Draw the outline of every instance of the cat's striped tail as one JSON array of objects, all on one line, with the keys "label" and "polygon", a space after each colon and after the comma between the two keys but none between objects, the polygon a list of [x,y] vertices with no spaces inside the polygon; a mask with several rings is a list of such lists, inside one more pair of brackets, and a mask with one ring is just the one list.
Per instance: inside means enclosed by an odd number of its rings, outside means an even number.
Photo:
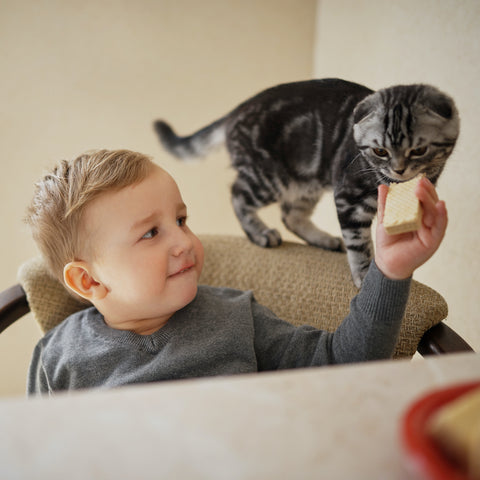
[{"label": "cat's striped tail", "polygon": [[224,117],[203,128],[192,135],[183,137],[177,135],[167,122],[160,120],[154,122],[154,128],[164,148],[170,153],[178,158],[186,160],[204,156],[216,147],[225,143],[225,122],[226,118]]}]

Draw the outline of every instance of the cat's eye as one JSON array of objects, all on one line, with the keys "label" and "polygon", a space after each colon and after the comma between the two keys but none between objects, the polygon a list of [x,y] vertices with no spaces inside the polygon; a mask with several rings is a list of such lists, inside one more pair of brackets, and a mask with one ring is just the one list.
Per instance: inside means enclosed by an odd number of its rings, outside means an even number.
[{"label": "cat's eye", "polygon": [[425,154],[427,151],[427,147],[425,146],[417,148],[411,150],[410,152],[410,156],[414,156],[419,157],[425,155]]},{"label": "cat's eye", "polygon": [[389,155],[389,151],[383,148],[373,148],[373,151],[375,155],[381,158],[387,158]]}]

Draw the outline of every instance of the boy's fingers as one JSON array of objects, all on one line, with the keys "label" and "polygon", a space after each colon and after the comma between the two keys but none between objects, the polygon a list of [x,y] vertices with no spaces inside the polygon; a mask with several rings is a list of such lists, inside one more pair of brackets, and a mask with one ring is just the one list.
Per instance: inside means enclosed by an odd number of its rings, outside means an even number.
[{"label": "boy's fingers", "polygon": [[422,178],[417,187],[416,192],[417,197],[421,203],[423,210],[423,218],[422,220],[424,225],[429,228],[432,228],[436,222],[439,212],[437,208],[439,201],[438,195],[435,188],[431,182],[426,178]]},{"label": "boy's fingers", "polygon": [[436,221],[432,227],[432,232],[436,237],[441,239],[444,235],[448,224],[448,213],[446,207],[445,201],[439,201],[436,205],[437,216],[436,217]]},{"label": "boy's fingers", "polygon": [[445,234],[448,222],[448,216],[445,203],[446,202],[440,201],[435,205],[435,213],[431,213],[431,222],[429,225],[426,220],[424,215],[423,227],[418,232],[423,244],[426,245],[439,245]]},{"label": "boy's fingers", "polygon": [[435,204],[439,201],[438,195],[436,190],[433,184],[425,177],[422,177],[419,182],[416,189],[416,194],[419,198],[421,196],[424,201],[428,198]]},{"label": "boy's fingers", "polygon": [[388,186],[383,184],[381,184],[378,188],[377,214],[378,220],[379,223],[383,223],[384,212],[385,208],[386,197],[388,192]]}]

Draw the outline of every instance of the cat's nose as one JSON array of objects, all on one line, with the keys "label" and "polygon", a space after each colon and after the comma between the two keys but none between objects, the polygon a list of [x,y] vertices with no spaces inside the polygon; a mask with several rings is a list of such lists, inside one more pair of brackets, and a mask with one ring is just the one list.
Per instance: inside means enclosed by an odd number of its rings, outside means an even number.
[{"label": "cat's nose", "polygon": [[402,169],[394,169],[394,172],[398,174],[398,175],[402,175],[405,171],[406,169],[404,168]]}]

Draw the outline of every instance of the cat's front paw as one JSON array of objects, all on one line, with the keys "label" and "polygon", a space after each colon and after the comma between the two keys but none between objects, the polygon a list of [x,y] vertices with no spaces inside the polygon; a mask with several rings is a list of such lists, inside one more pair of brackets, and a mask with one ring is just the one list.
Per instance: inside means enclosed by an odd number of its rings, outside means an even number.
[{"label": "cat's front paw", "polygon": [[367,272],[363,273],[358,272],[354,274],[352,274],[352,278],[354,283],[357,288],[361,288],[362,283],[366,273]]},{"label": "cat's front paw", "polygon": [[353,282],[357,288],[360,288],[367,273],[369,268],[370,260],[369,258],[363,258],[362,261],[357,261],[360,253],[347,249],[347,253]]},{"label": "cat's front paw", "polygon": [[251,241],[257,245],[266,248],[276,247],[281,245],[282,239],[280,233],[275,229],[267,229],[258,234],[253,235],[253,234],[248,235]]}]

